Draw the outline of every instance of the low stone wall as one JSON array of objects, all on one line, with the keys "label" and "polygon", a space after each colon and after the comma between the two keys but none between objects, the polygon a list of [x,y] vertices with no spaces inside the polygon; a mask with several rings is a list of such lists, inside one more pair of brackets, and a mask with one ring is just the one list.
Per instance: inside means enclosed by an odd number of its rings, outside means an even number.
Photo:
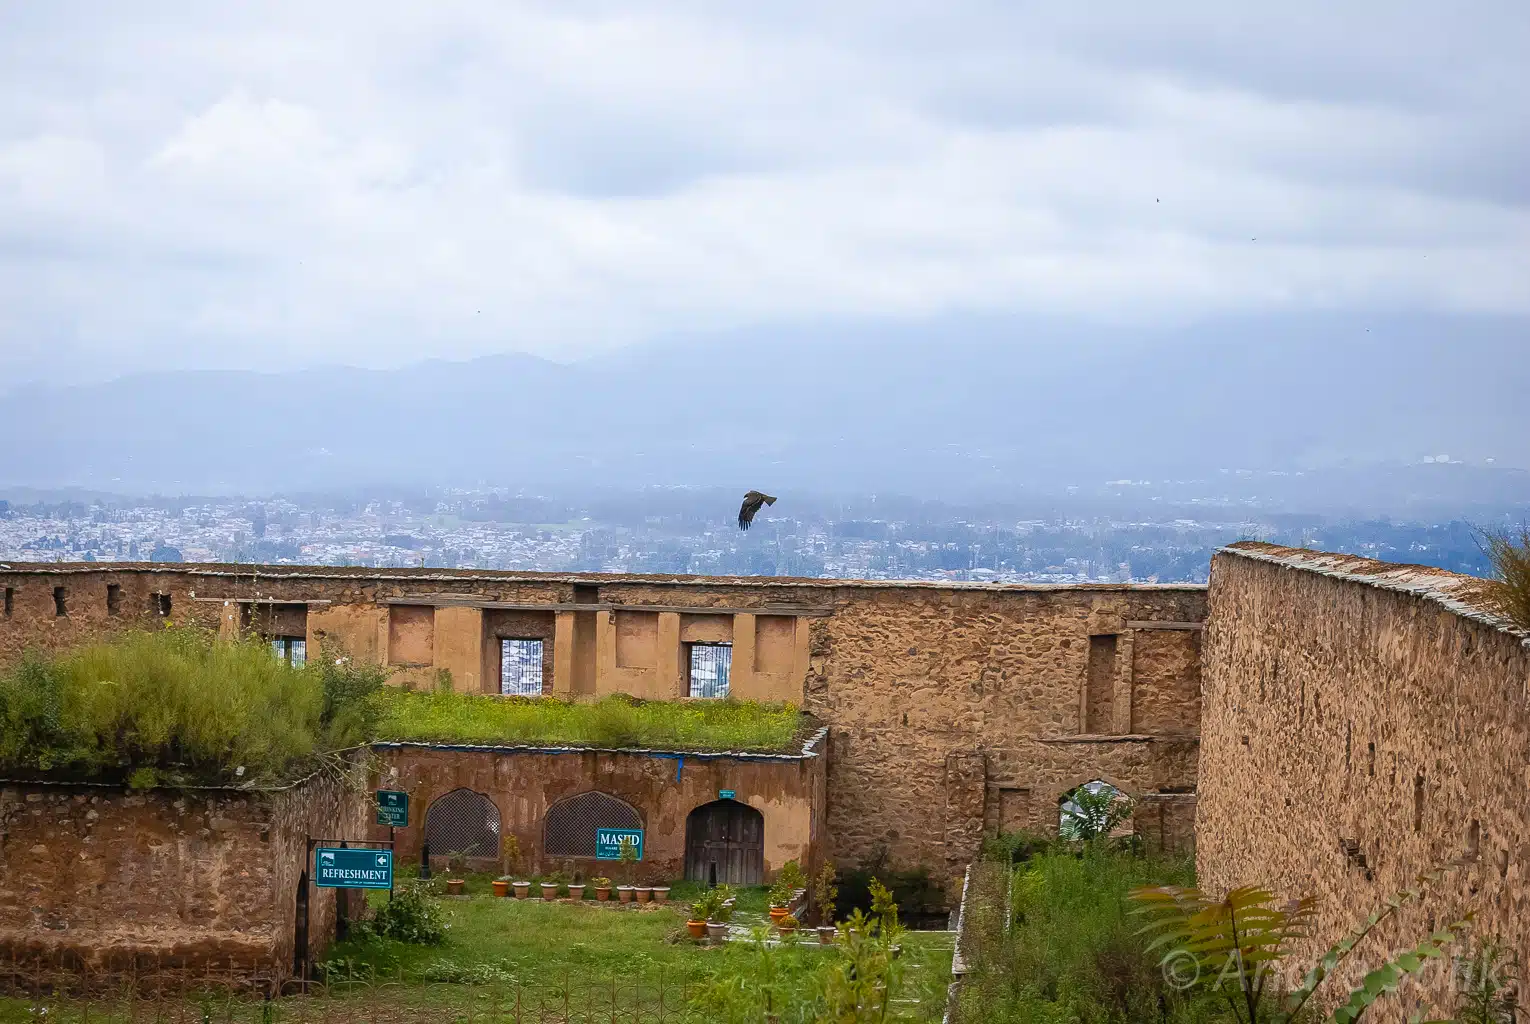
[{"label": "low stone wall", "polygon": [[[410,827],[395,832],[399,860],[419,859],[429,805],[454,790],[466,789],[486,796],[498,810],[501,832],[517,836],[524,871],[535,873],[555,869],[565,857],[544,855],[543,823],[549,807],[569,797],[595,790],[620,799],[639,812],[645,829],[644,870],[671,879],[684,875],[687,818],[694,809],[717,800],[724,790],[762,814],[764,827],[764,869],[768,878],[793,858],[806,868],[818,863],[826,768],[821,735],[799,754],[787,756],[696,754],[654,751],[584,750],[549,751],[530,748],[469,748],[407,744],[379,744],[375,749],[388,767],[384,785],[410,793]],[[615,873],[614,863],[576,860],[584,874]],[[432,864],[439,870],[449,850],[431,849]],[[469,858],[473,867],[493,868],[496,858]],[[387,838],[388,829],[376,827],[373,838]]]},{"label": "low stone wall", "polygon": [[[1473,601],[1478,580],[1433,569],[1242,542],[1213,559],[1205,656],[1196,849],[1201,886],[1216,893],[1237,885],[1268,885],[1284,896],[1317,895],[1320,907],[1314,935],[1293,948],[1293,962],[1309,962],[1424,871],[1461,861],[1439,890],[1395,917],[1358,948],[1348,970],[1328,985],[1351,983],[1389,951],[1416,944],[1433,928],[1473,911],[1477,936],[1498,938],[1523,960],[1530,954],[1530,818],[1523,790],[1530,777],[1530,652],[1525,638]],[[1449,1012],[1450,982],[1447,964],[1398,999],[1384,999],[1366,1019],[1402,1020],[1420,997]]]},{"label": "low stone wall", "polygon": [[[119,787],[11,782],[0,787],[0,958],[102,977],[132,973],[172,979],[178,971],[190,980],[209,972],[245,982],[280,981],[293,970],[298,883],[304,868],[307,836],[364,838],[369,800],[330,776],[317,776],[283,790],[256,792],[213,789],[127,793]],[[311,890],[309,938],[311,956],[321,953],[335,933],[337,891]]]}]

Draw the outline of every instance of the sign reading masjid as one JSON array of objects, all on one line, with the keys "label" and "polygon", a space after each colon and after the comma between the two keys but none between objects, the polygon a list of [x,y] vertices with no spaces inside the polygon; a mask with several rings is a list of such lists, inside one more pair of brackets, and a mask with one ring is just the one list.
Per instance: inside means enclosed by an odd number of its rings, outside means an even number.
[{"label": "sign reading masjid", "polygon": [[316,849],[315,885],[319,887],[376,889],[391,889],[393,885],[393,855],[391,850],[373,849],[348,849],[321,847]]},{"label": "sign reading masjid", "polygon": [[644,832],[642,829],[630,829],[598,828],[596,834],[596,856],[598,860],[619,860],[623,841],[629,842],[634,846],[638,861],[642,861]]}]

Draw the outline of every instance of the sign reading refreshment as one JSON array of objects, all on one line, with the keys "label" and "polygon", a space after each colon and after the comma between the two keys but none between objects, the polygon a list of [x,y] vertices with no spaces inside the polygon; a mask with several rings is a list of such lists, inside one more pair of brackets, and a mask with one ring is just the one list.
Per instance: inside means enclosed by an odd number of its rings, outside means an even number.
[{"label": "sign reading refreshment", "polygon": [[391,889],[393,885],[393,855],[391,850],[371,849],[350,849],[319,847],[316,851],[315,885],[319,887],[376,889]]},{"label": "sign reading refreshment", "polygon": [[596,834],[596,859],[601,860],[619,860],[623,841],[630,842],[635,848],[638,861],[642,860],[644,832],[642,829],[630,829],[598,828]]},{"label": "sign reading refreshment", "polygon": [[377,790],[375,794],[377,811],[376,824],[393,827],[408,827],[408,794],[400,791]]}]

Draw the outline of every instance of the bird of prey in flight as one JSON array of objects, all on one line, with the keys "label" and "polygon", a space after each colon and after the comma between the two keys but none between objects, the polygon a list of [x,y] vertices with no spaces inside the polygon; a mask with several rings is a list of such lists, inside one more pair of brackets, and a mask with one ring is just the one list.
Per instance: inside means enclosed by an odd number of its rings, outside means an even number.
[{"label": "bird of prey in flight", "polygon": [[777,498],[756,490],[750,490],[744,497],[738,516],[738,525],[741,530],[748,530],[755,515],[763,505],[773,505]]}]

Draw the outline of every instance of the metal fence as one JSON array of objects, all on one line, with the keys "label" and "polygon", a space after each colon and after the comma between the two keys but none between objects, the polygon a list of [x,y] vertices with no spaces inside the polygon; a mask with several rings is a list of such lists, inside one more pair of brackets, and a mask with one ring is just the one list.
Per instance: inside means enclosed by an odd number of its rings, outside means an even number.
[{"label": "metal fence", "polygon": [[694,698],[722,698],[728,696],[731,665],[732,647],[728,644],[695,643],[690,646],[689,695]]},{"label": "metal fence", "polygon": [[642,817],[630,805],[608,794],[591,791],[570,798],[549,807],[544,819],[544,853],[550,856],[592,858],[596,856],[596,835],[599,828],[609,828],[639,830],[643,828]]},{"label": "metal fence", "polygon": [[498,807],[486,796],[464,787],[447,793],[430,804],[425,815],[425,842],[436,856],[456,854],[482,858],[496,858],[500,852],[501,819]]}]

